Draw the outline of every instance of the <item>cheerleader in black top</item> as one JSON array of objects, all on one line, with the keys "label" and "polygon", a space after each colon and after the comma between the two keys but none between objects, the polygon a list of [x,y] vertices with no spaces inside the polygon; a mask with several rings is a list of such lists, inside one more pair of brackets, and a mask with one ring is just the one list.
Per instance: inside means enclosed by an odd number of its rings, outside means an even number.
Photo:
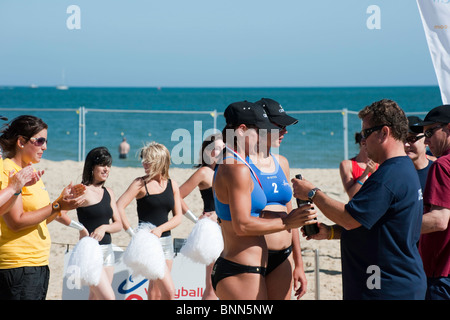
[{"label": "cheerleader in black top", "polygon": [[[180,188],[180,194],[182,199],[186,197],[198,186],[203,202],[203,212],[200,218],[208,217],[217,223],[217,216],[215,212],[215,207],[213,195],[212,186],[214,171],[218,158],[222,153],[225,145],[222,139],[222,135],[220,133],[211,135],[203,141],[200,156],[201,163],[196,167],[198,168],[194,173]],[[205,289],[202,298],[204,300],[217,300],[217,297],[213,289],[211,282],[211,273],[214,262],[206,267]],[[183,213],[190,219],[193,215],[184,201],[182,200],[182,205]]]},{"label": "cheerleader in black top", "polygon": [[115,300],[115,295],[111,285],[114,274],[114,254],[111,242],[111,233],[119,232],[122,228],[120,216],[116,206],[116,202],[114,194],[112,190],[104,185],[109,175],[112,163],[112,158],[107,148],[103,147],[98,147],[90,151],[87,156],[85,161],[82,178],[82,184],[86,185],[85,201],[82,206],[77,209],[78,220],[86,228],[80,234],[80,239],[84,236],[89,236],[99,241],[103,252],[104,266],[100,281],[97,286],[90,286],[89,300]]},{"label": "cheerleader in black top", "polygon": [[[146,175],[135,179],[121,197],[117,200],[117,206],[122,220],[123,228],[131,235],[134,233],[129,223],[125,210],[132,200],[136,199],[139,223],[150,223],[156,226],[151,232],[159,237],[163,248],[166,260],[167,268],[163,279],[151,280],[149,284],[148,295],[148,300],[155,300],[159,299],[168,300],[174,299],[175,289],[170,272],[172,267],[174,254],[171,234],[171,230],[181,223],[182,215],[180,195],[179,189],[177,183],[169,179],[170,153],[164,145],[153,142],[141,149],[141,156],[142,162]],[[172,211],[172,216],[169,220],[169,212]]]}]

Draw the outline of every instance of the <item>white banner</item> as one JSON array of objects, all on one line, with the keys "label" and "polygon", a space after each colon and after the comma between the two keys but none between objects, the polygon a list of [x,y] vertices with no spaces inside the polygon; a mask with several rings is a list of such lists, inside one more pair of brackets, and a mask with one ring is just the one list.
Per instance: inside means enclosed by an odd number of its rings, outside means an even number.
[{"label": "white banner", "polygon": [[450,0],[417,0],[418,6],[422,20],[429,49],[440,89],[443,104],[450,104]]}]

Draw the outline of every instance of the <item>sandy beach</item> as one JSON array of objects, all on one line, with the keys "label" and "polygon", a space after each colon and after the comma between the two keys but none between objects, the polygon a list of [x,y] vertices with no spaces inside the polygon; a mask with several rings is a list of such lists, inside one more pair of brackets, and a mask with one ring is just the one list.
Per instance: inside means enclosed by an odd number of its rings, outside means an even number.
[{"label": "sandy beach", "polygon": [[[320,300],[337,300],[342,299],[340,244],[339,240],[308,241],[301,236],[301,245],[303,253],[304,266],[308,281],[308,293],[301,299],[308,300],[315,299],[314,249],[319,249],[320,277]],[[62,300],[62,291],[64,256],[68,246],[72,246],[77,243],[79,234],[75,229],[69,228],[57,222],[53,222],[49,225],[52,241],[50,257],[50,268],[51,272],[49,289],[47,296],[48,300]],[[83,162],[67,161],[56,161],[43,160],[34,167],[45,170],[43,180],[50,195],[50,199],[54,200],[65,186],[71,182],[80,183],[83,166]],[[304,178],[312,182],[333,198],[347,203],[348,198],[343,189],[340,178],[338,169],[291,169],[291,178],[300,172]],[[142,168],[122,168],[113,166],[106,185],[112,188],[117,199],[123,193],[135,177],[141,176],[145,173]],[[194,190],[185,200],[192,212],[199,216],[202,210],[202,200],[198,191]],[[181,224],[171,232],[174,238],[187,238],[193,227],[192,222],[184,218]],[[170,177],[180,185],[185,182],[194,171],[194,169],[181,169],[175,168],[170,170]],[[123,231],[112,235],[113,243],[120,247],[126,247],[131,238]],[[134,200],[127,209],[127,214],[133,226],[137,226],[136,204]],[[331,222],[319,212],[319,221],[326,223]],[[76,211],[69,211],[69,217],[76,219]]]}]

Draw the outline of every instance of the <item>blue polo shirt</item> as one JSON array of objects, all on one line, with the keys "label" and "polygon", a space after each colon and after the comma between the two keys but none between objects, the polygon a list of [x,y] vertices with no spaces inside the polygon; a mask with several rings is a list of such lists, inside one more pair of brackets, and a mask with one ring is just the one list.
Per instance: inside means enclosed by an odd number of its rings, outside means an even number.
[{"label": "blue polo shirt", "polygon": [[426,279],[421,258],[418,251],[417,244],[419,239],[423,212],[423,205],[422,192],[418,176],[413,164],[409,157],[403,156],[389,159],[382,163],[379,167],[364,184],[360,190],[345,207],[352,217],[358,221],[362,226],[353,230],[343,230],[341,237],[341,246],[343,289],[343,299],[424,299],[426,290]]}]

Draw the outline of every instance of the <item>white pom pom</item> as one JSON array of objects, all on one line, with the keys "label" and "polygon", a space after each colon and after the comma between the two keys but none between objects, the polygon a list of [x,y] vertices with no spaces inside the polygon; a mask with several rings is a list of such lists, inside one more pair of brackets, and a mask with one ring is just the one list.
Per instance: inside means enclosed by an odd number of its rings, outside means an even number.
[{"label": "white pom pom", "polygon": [[194,261],[203,264],[208,265],[214,262],[220,255],[224,247],[222,234],[220,226],[215,222],[208,218],[203,218],[198,221],[192,230],[186,241],[185,245],[181,248],[180,253]]},{"label": "white pom pom", "polygon": [[80,281],[82,284],[90,286],[96,286],[99,282],[103,267],[103,257],[101,248],[98,241],[90,237],[83,237],[74,248],[70,257],[67,270],[77,270],[70,276],[74,276],[76,280]]},{"label": "white pom pom", "polygon": [[123,262],[132,270],[134,275],[140,275],[149,280],[162,279],[165,273],[166,265],[164,254],[159,238],[149,231],[155,226],[149,224],[142,224],[136,231],[123,255]]}]

